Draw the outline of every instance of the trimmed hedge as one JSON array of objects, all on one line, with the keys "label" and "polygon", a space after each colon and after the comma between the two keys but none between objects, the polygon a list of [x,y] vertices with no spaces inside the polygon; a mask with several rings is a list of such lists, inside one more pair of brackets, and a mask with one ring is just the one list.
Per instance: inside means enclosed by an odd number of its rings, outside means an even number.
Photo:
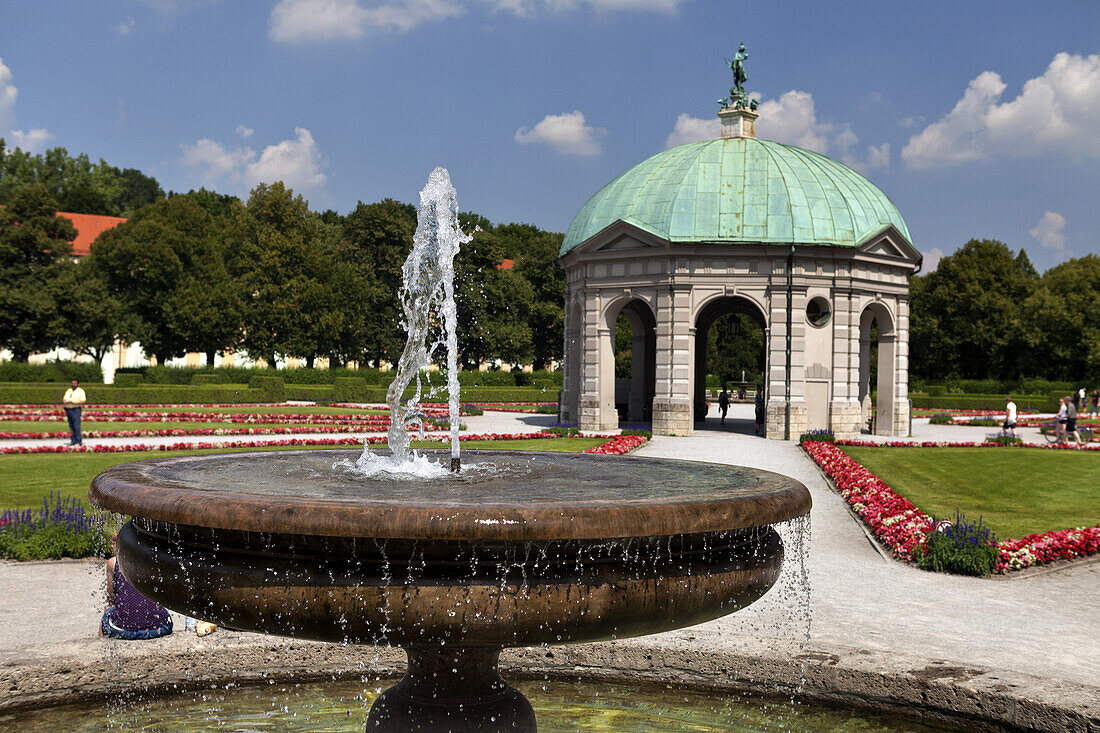
[{"label": "trimmed hedge", "polygon": [[918,378],[911,378],[910,385],[912,391],[926,393],[932,396],[942,396],[952,394],[986,395],[1005,394],[1046,394],[1052,392],[1065,395],[1078,388],[1069,382],[1027,378],[1016,380],[1006,380],[984,379],[979,380],[953,379],[938,381],[928,381]]},{"label": "trimmed hedge", "polygon": [[228,384],[229,382],[227,375],[214,373],[195,373],[192,377],[191,384],[196,385]]},{"label": "trimmed hedge", "polygon": [[144,379],[141,374],[127,373],[120,374],[116,373],[114,381],[114,385],[120,387],[135,387],[143,385]]},{"label": "trimmed hedge", "polygon": [[[1005,406],[1005,395],[955,394],[938,396],[916,393],[910,393],[913,408],[936,409],[944,408],[986,410],[1003,410]],[[1057,410],[1057,398],[1033,394],[1009,394],[1020,409],[1030,409],[1051,412]]]},{"label": "trimmed hedge", "polygon": [[[145,385],[137,387],[121,387],[114,385],[87,385],[85,389],[88,405],[105,404],[134,404],[243,403],[283,402],[283,396],[272,400],[268,391],[248,388],[243,383],[215,386],[171,385]],[[58,384],[0,383],[0,404],[25,404],[56,405],[61,403],[64,391]]]},{"label": "trimmed hedge", "polygon": [[334,390],[332,385],[324,384],[285,384],[285,400],[321,402],[324,401],[340,401],[335,398]]},{"label": "trimmed hedge", "polygon": [[82,363],[59,361],[49,362],[42,364],[32,364],[24,362],[2,361],[0,365],[0,382],[17,382],[40,383],[69,382],[75,378],[85,384],[103,383],[102,371],[98,363]]},{"label": "trimmed hedge", "polygon": [[367,401],[365,395],[369,392],[378,388],[370,387],[365,379],[354,377],[337,377],[332,391],[336,400],[343,402],[358,402]]},{"label": "trimmed hedge", "polygon": [[[258,376],[281,378],[288,385],[293,384],[334,385],[339,378],[349,378],[362,380],[371,385],[387,387],[393,378],[393,371],[382,372],[376,369],[363,368],[355,370],[346,368],[320,369],[303,367],[286,369],[242,367],[179,367],[151,366],[149,367],[123,368],[116,371],[116,375],[126,373],[141,374],[145,384],[192,384],[196,375],[218,374],[224,383],[250,383],[252,378]],[[562,371],[553,372],[545,370],[532,372],[488,371],[466,370],[460,372],[459,378],[461,386],[509,387],[534,385],[539,382],[547,382],[560,387],[562,383]],[[0,369],[0,381],[68,381],[57,379],[25,379],[13,376],[10,380],[3,378]]]}]

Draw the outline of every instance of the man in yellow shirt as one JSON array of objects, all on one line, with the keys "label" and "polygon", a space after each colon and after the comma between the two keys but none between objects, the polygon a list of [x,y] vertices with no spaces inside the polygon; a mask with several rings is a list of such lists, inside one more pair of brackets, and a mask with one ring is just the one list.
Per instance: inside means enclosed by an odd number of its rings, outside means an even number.
[{"label": "man in yellow shirt", "polygon": [[63,399],[65,411],[71,433],[70,445],[82,445],[81,420],[82,406],[86,401],[85,391],[79,385],[79,381],[73,378],[70,389],[65,392]]}]

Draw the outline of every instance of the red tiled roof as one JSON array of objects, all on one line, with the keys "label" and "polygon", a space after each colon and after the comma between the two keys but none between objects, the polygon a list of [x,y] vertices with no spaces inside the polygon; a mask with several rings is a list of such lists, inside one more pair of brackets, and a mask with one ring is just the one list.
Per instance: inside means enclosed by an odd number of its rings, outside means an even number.
[{"label": "red tiled roof", "polygon": [[514,259],[503,259],[501,263],[498,267],[499,270],[509,270],[513,268],[514,264]]},{"label": "red tiled roof", "polygon": [[83,257],[89,254],[91,245],[100,234],[127,221],[127,219],[119,217],[62,212],[58,212],[57,216],[70,219],[77,232],[76,238],[72,241],[73,255],[77,257]]}]

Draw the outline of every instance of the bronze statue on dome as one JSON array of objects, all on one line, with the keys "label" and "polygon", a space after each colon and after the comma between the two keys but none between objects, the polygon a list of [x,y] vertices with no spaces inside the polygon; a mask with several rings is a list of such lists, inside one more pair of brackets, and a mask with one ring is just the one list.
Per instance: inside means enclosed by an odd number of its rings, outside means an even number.
[{"label": "bronze statue on dome", "polygon": [[734,85],[730,90],[730,95],[728,99],[719,100],[720,104],[738,109],[746,109],[755,110],[758,104],[757,100],[749,98],[743,86],[748,79],[744,64],[747,54],[744,43],[742,42],[732,61],[727,58],[726,63],[732,71]]}]

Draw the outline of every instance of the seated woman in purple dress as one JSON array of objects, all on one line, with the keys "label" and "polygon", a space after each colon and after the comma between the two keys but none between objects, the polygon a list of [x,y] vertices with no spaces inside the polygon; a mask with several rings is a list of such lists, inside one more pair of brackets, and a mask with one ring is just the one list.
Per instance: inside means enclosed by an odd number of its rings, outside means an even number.
[{"label": "seated woman in purple dress", "polygon": [[[117,562],[117,557],[112,557],[107,560],[106,570],[108,575],[107,590],[109,607],[102,617],[100,633],[104,636],[128,640],[151,639],[167,635],[172,632],[172,622],[168,612],[164,607],[140,594],[125,578]],[[117,551],[117,537],[115,542]]]}]

